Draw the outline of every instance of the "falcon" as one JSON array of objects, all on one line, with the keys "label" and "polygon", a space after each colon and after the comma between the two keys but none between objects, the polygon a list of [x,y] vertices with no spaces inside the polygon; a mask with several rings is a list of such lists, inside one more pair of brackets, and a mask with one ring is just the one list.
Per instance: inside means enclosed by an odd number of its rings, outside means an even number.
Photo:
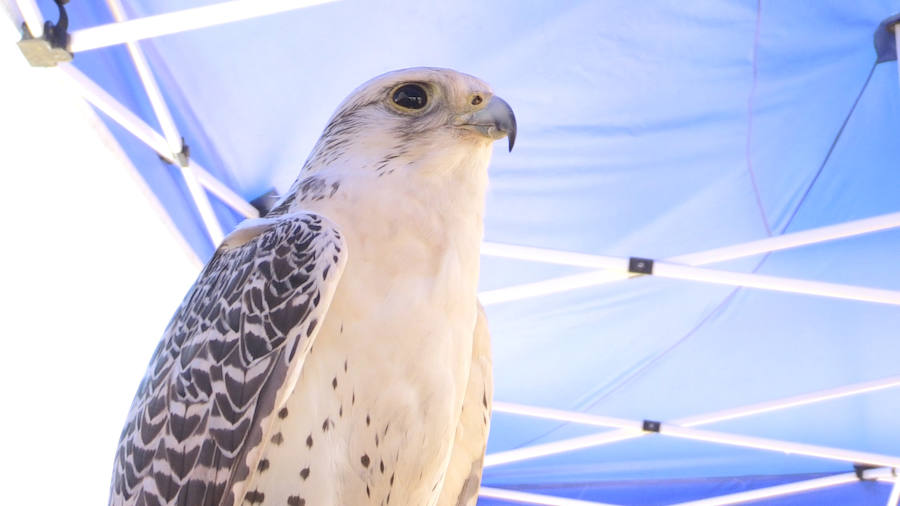
[{"label": "falcon", "polygon": [[512,109],[478,78],[447,69],[417,68],[386,73],[360,86],[337,108],[291,188],[265,217],[245,221],[225,238],[177,310],[151,360],[128,415],[115,458],[109,505],[289,505],[472,505],[476,501],[490,419],[492,384],[489,336],[485,316],[476,297],[488,167],[493,141],[507,136],[511,151],[517,127]]}]

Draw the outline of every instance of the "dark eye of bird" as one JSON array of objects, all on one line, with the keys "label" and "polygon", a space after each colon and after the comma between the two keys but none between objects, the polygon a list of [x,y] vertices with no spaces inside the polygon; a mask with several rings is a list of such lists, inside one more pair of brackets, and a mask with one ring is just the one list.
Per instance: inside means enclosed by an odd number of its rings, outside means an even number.
[{"label": "dark eye of bird", "polygon": [[471,100],[471,105],[476,106],[482,103],[483,99],[480,95],[475,95]]},{"label": "dark eye of bird", "polygon": [[427,94],[425,90],[422,86],[415,84],[407,84],[400,87],[394,91],[393,98],[394,103],[401,107],[408,109],[422,109],[427,103]]}]

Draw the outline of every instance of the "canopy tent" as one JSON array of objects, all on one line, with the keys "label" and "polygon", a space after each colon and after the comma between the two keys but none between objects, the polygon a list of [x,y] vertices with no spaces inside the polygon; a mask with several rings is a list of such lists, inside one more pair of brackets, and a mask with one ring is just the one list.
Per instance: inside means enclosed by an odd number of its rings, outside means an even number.
[{"label": "canopy tent", "polygon": [[[900,9],[898,0],[851,2],[515,2],[418,4],[287,1],[107,1],[67,5],[72,63],[59,64],[60,85],[89,99],[133,166],[198,259],[209,257],[219,236],[256,210],[245,202],[290,183],[333,108],[354,86],[383,71],[413,65],[448,66],[482,77],[515,108],[520,128],[515,153],[497,152],[492,164],[481,291],[491,324],[495,365],[496,401],[481,504],[671,504],[720,497],[696,504],[726,504],[783,494],[784,504],[897,504],[900,443],[896,422],[900,397],[900,271],[894,264],[900,250],[900,92],[892,18]],[[54,3],[19,0],[9,10],[39,35],[43,19],[58,20]],[[126,394],[91,414],[121,422],[141,370],[138,366]],[[112,459],[116,433],[97,435],[92,451]],[[108,468],[90,470],[91,490],[106,485]],[[137,362],[145,361],[154,342],[133,346]],[[77,384],[77,363],[62,376]]]}]

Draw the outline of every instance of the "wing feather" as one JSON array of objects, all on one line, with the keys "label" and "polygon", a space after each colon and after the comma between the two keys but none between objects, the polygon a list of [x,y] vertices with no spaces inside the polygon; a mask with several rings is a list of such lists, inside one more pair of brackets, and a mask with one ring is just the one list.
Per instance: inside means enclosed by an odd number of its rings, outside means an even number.
[{"label": "wing feather", "polygon": [[346,249],[339,233],[330,222],[309,212],[256,220],[229,236],[211,259],[176,312],[152,358],[129,413],[116,453],[109,505],[195,505],[228,506],[238,503],[244,493],[242,485],[256,462],[273,416],[294,382],[329,304],[346,260]]},{"label": "wing feather", "polygon": [[492,363],[489,332],[485,312],[479,303],[473,342],[472,361],[463,407],[457,427],[451,457],[437,506],[472,506],[476,505],[483,467],[483,459],[489,433],[493,390]]}]

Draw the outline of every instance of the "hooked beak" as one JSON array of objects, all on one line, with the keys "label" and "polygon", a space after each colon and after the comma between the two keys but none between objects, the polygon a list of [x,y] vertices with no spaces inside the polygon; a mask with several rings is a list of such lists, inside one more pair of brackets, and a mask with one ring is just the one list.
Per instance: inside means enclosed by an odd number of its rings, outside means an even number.
[{"label": "hooked beak", "polygon": [[461,116],[457,121],[457,125],[475,130],[487,137],[494,139],[508,138],[509,152],[513,148],[516,136],[516,119],[510,106],[501,98],[493,96],[485,108],[475,112]]}]

